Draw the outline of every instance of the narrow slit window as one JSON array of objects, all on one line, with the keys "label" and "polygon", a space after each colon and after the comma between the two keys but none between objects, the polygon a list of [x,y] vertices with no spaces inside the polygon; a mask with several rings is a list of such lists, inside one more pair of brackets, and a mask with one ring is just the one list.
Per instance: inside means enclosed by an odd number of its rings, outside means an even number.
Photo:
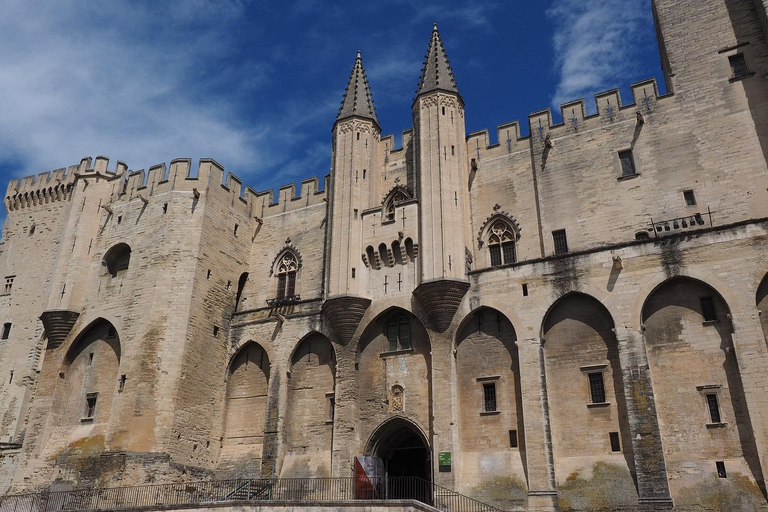
[{"label": "narrow slit window", "polygon": [[522,284],[522,290],[523,296],[528,296],[528,285],[526,284]]},{"label": "narrow slit window", "polygon": [[619,434],[618,432],[610,432],[609,434],[611,447],[611,451],[614,452],[620,452],[621,450]]},{"label": "narrow slit window", "polygon": [[214,337],[218,337],[219,329],[219,327],[215,325],[213,327],[213,335]]},{"label": "narrow slit window", "polygon": [[88,364],[88,366],[91,366],[93,364],[94,358],[94,353],[89,353]]},{"label": "narrow slit window", "polygon": [[700,299],[703,318],[704,316],[704,321],[717,321],[717,316],[716,311],[712,297],[701,297]]},{"label": "narrow slit window", "polygon": [[592,403],[605,403],[606,399],[604,383],[604,377],[602,372],[588,373],[591,399]]},{"label": "narrow slit window", "polygon": [[721,423],[721,417],[719,407],[718,399],[716,394],[712,393],[706,395],[707,405],[711,423]]},{"label": "narrow slit window", "polygon": [[483,408],[484,412],[493,412],[497,411],[496,383],[483,383]]},{"label": "narrow slit window", "polygon": [[693,206],[697,204],[695,198],[693,190],[684,190],[683,193],[686,206]]},{"label": "narrow slit window", "polygon": [[233,234],[235,236],[237,236],[237,232],[238,232],[239,225],[237,223],[234,225]]},{"label": "narrow slit window", "polygon": [[557,230],[552,232],[553,240],[554,244],[555,254],[558,255],[569,253],[566,232],[563,228],[562,230]]},{"label": "narrow slit window", "polygon": [[727,478],[727,475],[725,467],[724,461],[716,461],[716,469],[718,477],[719,478]]},{"label": "narrow slit window", "polygon": [[124,374],[122,375],[121,376],[119,382],[119,387],[118,391],[121,392],[125,389],[125,385],[127,380],[127,376]]}]

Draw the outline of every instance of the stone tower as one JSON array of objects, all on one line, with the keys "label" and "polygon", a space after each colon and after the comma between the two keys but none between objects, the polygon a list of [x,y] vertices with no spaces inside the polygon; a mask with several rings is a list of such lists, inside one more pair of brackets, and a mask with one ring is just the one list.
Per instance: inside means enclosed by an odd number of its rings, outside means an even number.
[{"label": "stone tower", "polygon": [[378,196],[377,181],[374,177],[377,164],[377,151],[381,129],[377,120],[360,52],[358,51],[339,113],[333,127],[331,207],[329,223],[332,235],[327,270],[328,274],[326,296],[331,299],[325,307],[331,324],[342,339],[349,339],[371,300],[364,298],[359,283],[363,282],[356,272],[365,270],[357,263],[362,252],[362,225],[360,212],[374,204],[374,198]]},{"label": "stone tower", "polygon": [[420,244],[421,250],[419,286],[415,292],[433,328],[441,332],[447,328],[460,301],[468,286],[466,281],[467,271],[469,228],[468,176],[465,137],[464,104],[455,81],[436,23],[432,33],[416,97],[412,106],[415,148],[414,152],[417,192],[420,202]]}]

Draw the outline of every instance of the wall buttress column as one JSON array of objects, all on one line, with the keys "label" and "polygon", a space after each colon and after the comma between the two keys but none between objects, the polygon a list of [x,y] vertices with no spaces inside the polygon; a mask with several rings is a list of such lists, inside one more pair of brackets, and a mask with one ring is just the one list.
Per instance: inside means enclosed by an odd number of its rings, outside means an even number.
[{"label": "wall buttress column", "polygon": [[[768,472],[768,423],[768,399],[765,392],[768,387],[768,351],[765,340],[757,309],[749,311],[744,311],[733,314],[732,319],[733,332],[732,336],[733,346],[743,388],[748,418],[748,432],[753,435],[754,445],[760,466],[759,470],[762,474],[754,474],[764,496],[766,495],[765,476]],[[759,468],[751,468],[754,473]]]},{"label": "wall buttress column", "polygon": [[335,402],[332,447],[332,477],[349,477],[354,475],[354,467],[353,460],[356,455],[362,455],[362,451],[355,451],[360,443],[357,430],[358,409],[357,404],[357,372],[355,368],[355,352],[346,346],[335,345],[336,353],[336,378],[334,394]]},{"label": "wall buttress column", "polygon": [[548,401],[542,342],[541,338],[531,338],[517,340],[520,373],[521,391],[525,429],[526,459],[528,482],[528,510],[535,511],[557,510],[557,495]]},{"label": "wall buttress column", "polygon": [[622,369],[623,383],[635,468],[640,510],[660,510],[671,509],[673,504],[670,494],[657,413],[643,335],[634,331],[616,328],[616,334],[620,363]]},{"label": "wall buttress column", "polygon": [[[434,473],[434,483],[455,490],[455,476],[461,455],[458,450],[458,435],[456,411],[454,405],[457,401],[453,384],[455,380],[455,361],[453,357],[453,341],[454,335],[452,331],[441,333],[429,331],[431,343],[432,370],[431,374],[432,384],[432,465]],[[450,472],[439,472],[439,465],[438,456],[439,452],[450,452],[452,456],[452,467]]]}]

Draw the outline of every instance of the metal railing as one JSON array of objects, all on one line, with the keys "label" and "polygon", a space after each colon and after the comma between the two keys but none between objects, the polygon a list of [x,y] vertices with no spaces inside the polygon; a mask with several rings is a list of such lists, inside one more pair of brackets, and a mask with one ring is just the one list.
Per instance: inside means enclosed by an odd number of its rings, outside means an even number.
[{"label": "metal railing", "polygon": [[166,506],[195,505],[229,501],[248,502],[271,501],[331,502],[369,500],[413,499],[447,512],[500,512],[504,511],[425,480],[412,477],[383,477],[379,478],[323,478],[245,479],[223,480],[65,491],[0,496],[0,512],[41,512],[139,510],[161,509]]}]

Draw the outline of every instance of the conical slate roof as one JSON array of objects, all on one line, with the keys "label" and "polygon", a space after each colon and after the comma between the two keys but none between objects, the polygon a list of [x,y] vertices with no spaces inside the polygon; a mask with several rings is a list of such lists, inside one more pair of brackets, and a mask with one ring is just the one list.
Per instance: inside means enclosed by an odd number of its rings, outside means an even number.
[{"label": "conical slate roof", "polygon": [[453,92],[458,94],[459,91],[454,78],[436,23],[434,23],[433,29],[418,88],[416,92],[417,96],[423,94],[437,90]]},{"label": "conical slate roof", "polygon": [[337,117],[337,121],[348,117],[355,116],[371,119],[378,124],[369,86],[363,65],[360,51],[358,51],[351,73],[344,97]]}]

